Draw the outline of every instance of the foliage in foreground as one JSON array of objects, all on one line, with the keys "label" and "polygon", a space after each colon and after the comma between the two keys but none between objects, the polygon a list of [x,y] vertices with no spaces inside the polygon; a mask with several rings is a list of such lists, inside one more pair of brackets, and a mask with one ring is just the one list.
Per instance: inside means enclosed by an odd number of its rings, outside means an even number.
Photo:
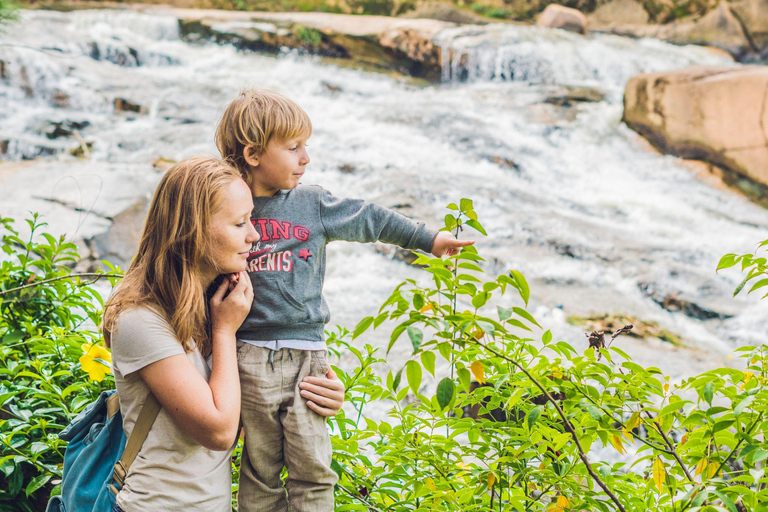
[{"label": "foliage in foreground", "polygon": [[[351,333],[342,328],[328,337],[331,351],[353,355],[358,365],[336,369],[347,387],[347,400],[355,411],[332,418],[335,470],[341,475],[336,495],[337,510],[384,511],[439,510],[471,511],[512,510],[731,511],[768,511],[766,419],[766,346],[739,348],[747,370],[721,368],[675,383],[655,369],[638,366],[617,346],[622,339],[597,333],[575,344],[555,340],[526,309],[530,292],[524,276],[515,270],[487,280],[482,269],[483,257],[472,247],[447,260],[419,257],[432,281],[427,285],[409,279],[397,287],[376,316],[364,318]],[[2,219],[4,257],[0,267],[0,512],[41,510],[59,478],[64,445],[55,434],[101,390],[115,385],[106,370],[109,356],[97,346],[102,299],[90,284],[95,275],[74,274],[69,268],[78,258],[74,245],[39,232],[41,227],[35,216],[28,223],[37,236],[21,239],[8,219]],[[362,343],[369,328],[381,328],[395,321],[388,349],[405,344],[411,354],[403,368],[382,375],[383,353]],[[468,199],[449,206],[445,229],[458,230],[468,227],[483,231]],[[376,417],[376,411],[389,410],[387,418]]]}]

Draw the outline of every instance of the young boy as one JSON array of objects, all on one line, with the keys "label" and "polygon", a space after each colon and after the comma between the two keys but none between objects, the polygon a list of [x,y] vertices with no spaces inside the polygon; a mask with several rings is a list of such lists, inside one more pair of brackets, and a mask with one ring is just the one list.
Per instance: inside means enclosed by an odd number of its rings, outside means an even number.
[{"label": "young boy", "polygon": [[[336,473],[330,468],[332,452],[323,409],[301,398],[299,384],[305,375],[324,376],[328,370],[323,328],[331,316],[321,292],[325,270],[325,245],[334,240],[393,243],[407,249],[420,249],[439,257],[453,254],[472,241],[459,241],[448,232],[435,232],[391,210],[360,200],[337,198],[319,186],[302,186],[298,184],[310,160],[305,147],[313,128],[306,112],[286,97],[265,90],[250,90],[243,93],[228,106],[217,129],[216,140],[221,156],[238,168],[251,188],[254,204],[251,220],[261,237],[251,250],[248,271],[256,292],[251,311],[238,332],[238,356],[242,401],[241,415],[245,433],[238,497],[239,512],[285,512],[332,512]],[[284,465],[288,471],[285,491],[280,475]]]}]

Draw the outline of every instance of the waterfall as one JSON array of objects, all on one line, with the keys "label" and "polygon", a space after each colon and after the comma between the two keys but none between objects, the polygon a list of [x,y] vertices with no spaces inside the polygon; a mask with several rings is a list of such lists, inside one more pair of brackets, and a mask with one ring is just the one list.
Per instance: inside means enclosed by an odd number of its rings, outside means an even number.
[{"label": "waterfall", "polygon": [[[176,17],[103,10],[65,13],[27,11],[0,36],[0,160],[0,185],[5,193],[0,214],[21,219],[31,210],[44,213],[52,231],[78,240],[103,233],[117,215],[150,195],[162,173],[151,166],[156,159],[179,160],[199,153],[216,154],[212,134],[225,105],[246,87],[266,87],[286,94],[307,110],[315,128],[308,147],[312,161],[303,182],[322,185],[338,196],[369,198],[439,228],[446,204],[472,197],[489,237],[465,232],[462,237],[474,236],[489,273],[520,269],[532,283],[532,313],[559,338],[583,343],[582,327],[569,325],[566,316],[621,312],[654,322],[681,336],[689,349],[656,342],[629,342],[623,346],[640,364],[657,365],[676,377],[723,363],[724,354],[739,344],[768,342],[768,305],[750,297],[730,298],[740,276],[733,273],[714,274],[717,261],[726,252],[750,252],[768,229],[768,211],[702,181],[677,158],[659,155],[621,122],[623,85],[633,74],[698,65],[734,65],[729,58],[700,47],[678,47],[648,39],[635,40],[599,34],[584,36],[534,27],[506,25],[452,28],[437,35],[443,58],[443,83],[421,88],[378,74],[339,68],[302,55],[263,56],[209,43],[187,44],[179,39]],[[396,261],[387,247],[338,243],[329,245],[326,294],[336,322],[349,326],[373,312],[403,278],[424,279],[423,272]],[[664,309],[658,302],[674,295],[714,313],[704,320]],[[392,352],[396,365],[408,354]],[[520,305],[509,298],[502,306]]]}]

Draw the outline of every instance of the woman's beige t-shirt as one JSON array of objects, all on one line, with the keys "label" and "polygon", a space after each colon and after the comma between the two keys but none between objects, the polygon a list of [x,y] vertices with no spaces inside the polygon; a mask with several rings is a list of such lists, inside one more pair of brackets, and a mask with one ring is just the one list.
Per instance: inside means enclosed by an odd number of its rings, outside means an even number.
[{"label": "woman's beige t-shirt", "polygon": [[[205,448],[179,429],[165,410],[161,409],[138,455],[129,470],[124,486],[117,496],[117,505],[126,512],[190,511],[211,512],[231,512],[231,472],[230,457],[232,451],[215,451]],[[130,436],[141,409],[150,390],[139,376],[138,370],[152,363],[185,352],[165,319],[149,308],[141,307],[124,311],[120,314],[111,340],[114,376],[119,397],[125,435]],[[210,370],[200,352],[196,350],[187,355],[194,366],[207,381],[210,377]]]}]

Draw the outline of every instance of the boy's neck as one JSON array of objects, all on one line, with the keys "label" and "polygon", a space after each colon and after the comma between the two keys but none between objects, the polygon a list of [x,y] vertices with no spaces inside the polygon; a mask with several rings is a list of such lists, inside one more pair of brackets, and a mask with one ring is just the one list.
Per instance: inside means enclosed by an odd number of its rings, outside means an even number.
[{"label": "boy's neck", "polygon": [[254,181],[251,185],[251,193],[254,198],[259,197],[271,197],[279,192],[279,188],[266,188],[262,186]]}]

